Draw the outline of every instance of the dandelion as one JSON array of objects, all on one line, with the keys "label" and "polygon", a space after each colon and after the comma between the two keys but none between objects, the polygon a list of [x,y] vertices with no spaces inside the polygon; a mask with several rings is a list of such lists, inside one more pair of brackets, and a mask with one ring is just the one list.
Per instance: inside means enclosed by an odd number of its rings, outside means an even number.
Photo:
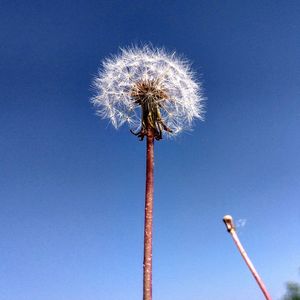
[{"label": "dandelion", "polygon": [[103,61],[102,67],[94,80],[95,95],[91,100],[96,109],[97,113],[101,118],[108,119],[116,129],[126,123],[132,133],[142,141],[146,137],[147,141],[146,162],[145,222],[144,235],[143,300],[152,300],[152,233],[153,197],[154,140],[161,140],[164,136],[173,137],[185,130],[191,130],[194,119],[203,119],[203,99],[201,91],[201,86],[195,79],[188,62],[172,53],[168,53],[163,49],[159,49],[148,46],[122,49],[120,55],[114,56]]}]

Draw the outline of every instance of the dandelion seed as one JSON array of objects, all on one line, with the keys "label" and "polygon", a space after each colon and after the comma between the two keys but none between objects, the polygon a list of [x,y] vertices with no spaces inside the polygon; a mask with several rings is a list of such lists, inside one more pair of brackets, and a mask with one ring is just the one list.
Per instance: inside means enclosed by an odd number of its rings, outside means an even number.
[{"label": "dandelion seed", "polygon": [[236,223],[236,227],[241,227],[241,228],[246,226],[247,220],[248,219],[238,219]]}]

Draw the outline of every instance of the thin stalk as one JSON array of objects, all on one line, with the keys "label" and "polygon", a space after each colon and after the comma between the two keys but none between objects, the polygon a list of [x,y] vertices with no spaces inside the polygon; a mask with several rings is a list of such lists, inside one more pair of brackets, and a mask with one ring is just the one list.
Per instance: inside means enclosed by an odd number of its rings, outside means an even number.
[{"label": "thin stalk", "polygon": [[272,299],[265,286],[262,280],[251,261],[246,252],[239,239],[235,230],[235,228],[232,217],[227,215],[228,216],[224,216],[223,220],[226,226],[228,231],[232,237],[239,251],[247,265],[250,271],[254,277],[262,292],[267,300],[272,300]]},{"label": "thin stalk", "polygon": [[154,137],[153,130],[148,126],[147,138],[146,161],[146,178],[145,201],[145,212],[144,235],[144,250],[143,273],[143,300],[152,300],[152,234],[153,212],[153,185],[154,163]]}]

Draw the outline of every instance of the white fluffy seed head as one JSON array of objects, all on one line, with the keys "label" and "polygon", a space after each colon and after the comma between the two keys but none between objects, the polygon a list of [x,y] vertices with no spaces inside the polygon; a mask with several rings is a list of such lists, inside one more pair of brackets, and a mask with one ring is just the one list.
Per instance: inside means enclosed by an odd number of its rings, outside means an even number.
[{"label": "white fluffy seed head", "polygon": [[160,108],[161,117],[164,123],[172,132],[164,132],[168,135],[175,136],[183,130],[191,129],[194,118],[203,119],[203,98],[201,90],[201,86],[195,79],[189,63],[185,60],[178,57],[173,53],[169,54],[163,49],[153,48],[149,46],[145,46],[140,48],[136,47],[122,49],[119,55],[104,60],[98,74],[93,81],[93,85],[95,89],[95,95],[91,100],[95,107],[100,117],[109,119],[114,127],[118,128],[126,122],[131,130],[136,131],[141,128],[141,107],[134,100],[132,96],[132,91],[138,82],[142,82],[153,81],[157,82],[157,88],[166,92],[168,98],[164,100]]}]

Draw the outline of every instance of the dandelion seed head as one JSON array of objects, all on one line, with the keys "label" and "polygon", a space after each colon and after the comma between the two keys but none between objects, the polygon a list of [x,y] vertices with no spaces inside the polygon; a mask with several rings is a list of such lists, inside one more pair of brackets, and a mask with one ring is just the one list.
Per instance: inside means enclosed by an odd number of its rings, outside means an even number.
[{"label": "dandelion seed head", "polygon": [[94,78],[93,85],[95,89],[95,95],[91,100],[97,111],[99,117],[108,119],[116,129],[126,123],[132,131],[140,131],[143,123],[143,113],[140,108],[145,108],[144,99],[154,99],[152,105],[157,111],[157,119],[153,121],[153,126],[157,129],[159,138],[163,130],[168,136],[174,136],[182,131],[191,129],[194,118],[203,119],[203,97],[200,83],[197,82],[188,62],[172,53],[168,53],[163,49],[153,48],[149,46],[145,46],[140,48],[134,47],[122,49],[119,55],[113,56],[104,60],[97,76]]}]

